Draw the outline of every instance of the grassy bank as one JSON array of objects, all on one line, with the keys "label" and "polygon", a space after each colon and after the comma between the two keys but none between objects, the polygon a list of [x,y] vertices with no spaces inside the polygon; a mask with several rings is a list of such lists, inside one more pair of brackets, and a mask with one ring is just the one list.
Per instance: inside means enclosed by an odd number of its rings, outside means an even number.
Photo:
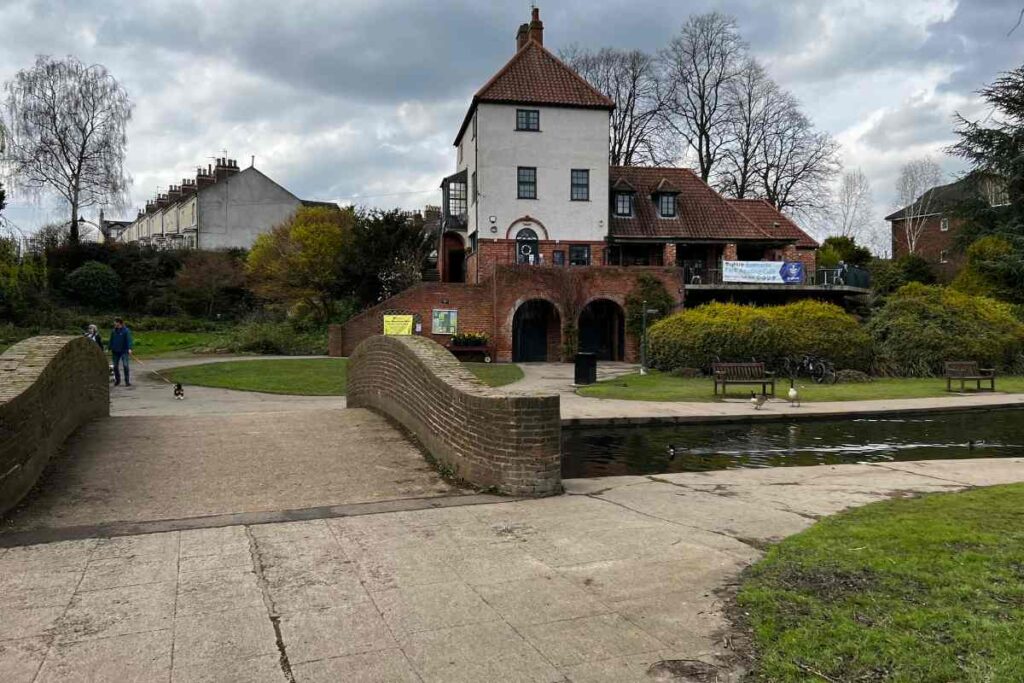
[{"label": "grassy bank", "polygon": [[[238,390],[297,395],[338,396],[345,394],[347,378],[347,358],[297,358],[293,359],[266,359],[227,361],[175,368],[162,373],[174,381],[189,385],[214,387]],[[466,363],[467,367],[482,381],[490,386],[502,386],[523,377],[519,366],[475,363]]]},{"label": "grassy bank", "polygon": [[[708,378],[682,378],[652,370],[648,375],[630,374],[578,389],[580,395],[589,397],[646,401],[674,401],[701,402],[721,400],[713,394],[713,381]],[[823,401],[873,400],[948,396],[945,380],[940,378],[879,378],[869,383],[853,384],[818,385],[805,379],[796,383],[802,401],[810,402]],[[1024,392],[1024,376],[997,377],[996,386],[999,391],[1013,393]],[[760,387],[731,385],[728,396],[735,398],[749,397],[750,391]],[[777,379],[776,390],[778,396],[784,397],[789,387],[788,379]]]},{"label": "grassy bank", "polygon": [[751,679],[761,681],[1002,681],[1021,680],[1024,659],[1024,484],[877,503],[829,518],[772,548],[750,571],[738,595],[739,608],[748,615],[759,657]]}]

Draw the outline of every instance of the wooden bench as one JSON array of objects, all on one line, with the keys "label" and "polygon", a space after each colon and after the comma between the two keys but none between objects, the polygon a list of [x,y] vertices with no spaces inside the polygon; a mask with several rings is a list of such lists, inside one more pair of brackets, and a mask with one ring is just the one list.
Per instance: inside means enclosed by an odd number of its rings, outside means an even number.
[{"label": "wooden bench", "polygon": [[[725,395],[727,386],[731,384],[760,385],[762,394],[775,397],[775,380],[774,373],[766,371],[764,363],[755,362],[751,363],[712,363],[714,382],[714,391],[716,396],[720,385],[722,389],[722,394]],[[770,392],[766,389],[770,386]]]},{"label": "wooden bench", "polygon": [[[959,380],[961,388],[959,392],[964,393],[966,381],[976,381],[977,391],[995,391],[995,380],[996,376],[995,369],[979,368],[978,362],[968,361],[945,362],[944,375],[947,381],[947,392],[951,392],[952,381]],[[986,390],[982,386],[982,382],[988,382],[990,386]]]}]

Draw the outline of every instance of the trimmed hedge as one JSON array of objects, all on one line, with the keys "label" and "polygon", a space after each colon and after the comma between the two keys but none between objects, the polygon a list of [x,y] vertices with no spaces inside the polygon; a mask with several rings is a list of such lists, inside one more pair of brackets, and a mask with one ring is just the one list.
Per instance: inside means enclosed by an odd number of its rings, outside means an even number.
[{"label": "trimmed hedge", "polygon": [[116,306],[120,302],[122,284],[119,276],[109,265],[95,261],[88,261],[70,273],[66,279],[64,285],[67,294],[75,301],[84,305],[106,307]]},{"label": "trimmed hedge", "polygon": [[879,373],[904,376],[937,375],[942,373],[944,361],[978,361],[982,366],[1017,372],[1024,368],[1024,324],[1015,316],[1012,306],[990,298],[970,295],[953,289],[912,283],[901,288],[888,298],[871,322],[869,329],[874,339],[877,357],[876,368]]},{"label": "trimmed hedge", "polygon": [[716,359],[725,362],[750,362],[753,358],[777,369],[784,358],[812,354],[828,359],[839,369],[867,370],[871,364],[871,338],[857,320],[837,306],[817,301],[806,300],[784,306],[760,307],[720,303],[713,303],[679,312],[653,325],[648,332],[649,356],[654,367],[665,370],[687,367],[708,368]]}]

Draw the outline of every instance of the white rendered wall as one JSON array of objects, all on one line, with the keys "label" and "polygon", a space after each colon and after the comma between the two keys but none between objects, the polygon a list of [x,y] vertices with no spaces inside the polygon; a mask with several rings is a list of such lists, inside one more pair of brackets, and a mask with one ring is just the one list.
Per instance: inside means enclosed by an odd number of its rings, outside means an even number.
[{"label": "white rendered wall", "polygon": [[233,248],[250,248],[258,235],[289,219],[302,204],[298,199],[254,168],[249,168],[201,190],[198,195],[198,248],[206,250]]},{"label": "white rendered wall", "polygon": [[[606,237],[608,214],[608,111],[525,105],[479,104],[477,110],[477,150],[476,157],[479,191],[479,207],[470,206],[471,217],[477,207],[481,227],[480,238],[504,238],[509,227],[516,220],[528,215],[546,228],[550,240],[600,241]],[[537,200],[517,199],[517,170],[519,166],[537,168]],[[587,169],[590,173],[590,201],[570,201],[570,173],[572,169]],[[540,110],[540,132],[516,131],[516,109]],[[496,217],[497,233],[490,232],[490,216]],[[463,164],[467,163],[472,147],[468,146],[463,155]],[[465,146],[472,135],[470,128],[462,140]],[[469,230],[473,232],[477,226],[471,222]],[[539,238],[544,239],[543,231],[537,230]],[[473,169],[469,168],[470,186]]]}]

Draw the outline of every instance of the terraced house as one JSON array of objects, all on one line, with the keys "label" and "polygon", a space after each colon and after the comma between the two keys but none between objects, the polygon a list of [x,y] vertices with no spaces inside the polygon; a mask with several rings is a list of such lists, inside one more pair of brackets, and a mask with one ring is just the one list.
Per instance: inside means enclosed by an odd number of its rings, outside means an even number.
[{"label": "terraced house", "polygon": [[437,252],[441,283],[424,283],[358,316],[344,327],[346,353],[368,335],[382,332],[382,316],[404,312],[416,318],[421,331],[446,344],[452,325],[432,326],[436,311],[445,311],[444,320],[458,319],[458,332],[483,332],[490,337],[492,356],[501,361],[557,360],[574,348],[595,352],[603,359],[634,360],[639,341],[626,333],[626,299],[644,277],[661,281],[677,306],[717,298],[768,301],[807,296],[840,299],[856,288],[814,285],[816,241],[764,200],[727,200],[687,168],[614,167],[609,165],[609,115],[615,104],[544,47],[544,26],[535,7],[530,21],[517,29],[514,56],[475,94],[455,135],[456,169],[441,182],[443,212]]},{"label": "terraced house", "polygon": [[183,178],[180,185],[172,185],[138,212],[137,218],[120,234],[119,241],[146,244],[162,248],[192,248],[211,249],[250,248],[258,235],[290,218],[299,207],[313,205],[337,206],[333,204],[301,199],[251,165],[242,170],[235,159],[217,158],[215,164],[197,168],[195,178]]}]

